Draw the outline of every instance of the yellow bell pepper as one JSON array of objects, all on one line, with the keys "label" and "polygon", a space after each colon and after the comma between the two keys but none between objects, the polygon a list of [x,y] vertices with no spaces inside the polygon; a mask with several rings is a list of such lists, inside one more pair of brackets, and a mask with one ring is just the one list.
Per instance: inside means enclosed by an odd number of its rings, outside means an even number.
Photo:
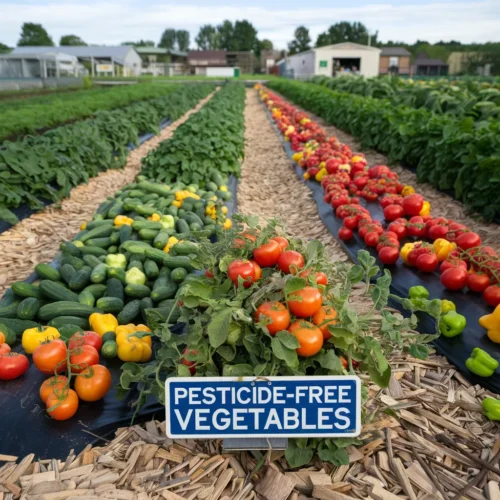
[{"label": "yellow bell pepper", "polygon": [[300,161],[302,159],[303,155],[303,153],[301,152],[297,152],[292,155],[292,160],[296,162]]},{"label": "yellow bell pepper", "polygon": [[179,241],[176,237],[172,236],[168,239],[167,245],[163,248],[163,250],[164,252],[169,253],[169,252],[173,246],[179,242]]},{"label": "yellow bell pepper", "polygon": [[223,228],[226,230],[230,229],[232,227],[232,223],[231,219],[227,218],[224,223]]},{"label": "yellow bell pepper", "polygon": [[405,243],[401,249],[400,252],[400,256],[404,263],[408,263],[408,256],[411,250],[414,248],[415,244],[413,243]]},{"label": "yellow bell pepper", "polygon": [[351,163],[357,163],[362,161],[366,161],[364,157],[360,156],[353,156],[351,159]]},{"label": "yellow bell pepper", "polygon": [[327,171],[326,168],[321,168],[321,169],[315,176],[315,180],[319,182],[321,182],[322,178],[326,175],[327,175]]},{"label": "yellow bell pepper", "polygon": [[437,257],[440,262],[445,260],[448,256],[450,252],[456,248],[456,244],[449,241],[443,238],[439,238],[434,241],[433,246],[435,253]]},{"label": "yellow bell pepper", "polygon": [[22,337],[22,347],[28,354],[32,354],[39,345],[47,341],[51,341],[60,337],[60,333],[56,328],[48,326],[40,326],[31,328],[24,331]]},{"label": "yellow bell pepper", "polygon": [[92,330],[101,336],[108,332],[115,332],[118,326],[118,320],[114,315],[110,314],[93,313],[89,318],[89,322]]},{"label": "yellow bell pepper", "polygon": [[403,197],[405,197],[415,193],[415,189],[411,186],[410,185],[406,185],[403,189],[401,193]]},{"label": "yellow bell pepper", "polygon": [[83,222],[80,226],[80,230],[85,230],[87,226],[87,222]]},{"label": "yellow bell pepper", "polygon": [[135,332],[150,332],[151,330],[146,326],[142,324],[138,325],[129,324],[120,326],[116,329],[116,341],[118,348],[117,356],[120,360],[128,362],[146,362],[152,357],[152,342],[150,335],[139,338],[133,335]]},{"label": "yellow bell pepper", "polygon": [[423,206],[420,212],[419,211],[419,215],[423,217],[429,215],[430,213],[431,208],[431,204],[427,201],[423,201]]},{"label": "yellow bell pepper", "polygon": [[487,330],[487,336],[491,341],[496,343],[500,343],[500,305],[495,308],[495,310],[490,314],[481,316],[479,319],[479,324]]},{"label": "yellow bell pepper", "polygon": [[219,187],[219,190],[223,192],[227,192],[228,190],[227,186],[223,185]]},{"label": "yellow bell pepper", "polygon": [[303,175],[303,177],[306,181],[307,180],[310,178],[310,174],[307,172],[306,171]]},{"label": "yellow bell pepper", "polygon": [[119,227],[123,226],[124,225],[132,225],[133,221],[134,223],[133,219],[123,215],[119,215],[115,217],[114,222],[114,226]]},{"label": "yellow bell pepper", "polygon": [[160,221],[161,217],[159,214],[155,213],[148,217],[148,220],[150,220],[154,222],[156,222]]}]

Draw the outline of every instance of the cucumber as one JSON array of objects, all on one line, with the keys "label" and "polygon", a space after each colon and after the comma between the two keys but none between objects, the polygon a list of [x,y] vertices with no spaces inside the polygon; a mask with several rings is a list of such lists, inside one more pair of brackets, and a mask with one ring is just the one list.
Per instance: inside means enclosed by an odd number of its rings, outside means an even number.
[{"label": "cucumber", "polygon": [[158,233],[153,242],[153,246],[158,249],[163,250],[163,249],[167,244],[170,237],[174,234],[175,230],[172,228],[168,230],[164,229]]},{"label": "cucumber", "polygon": [[168,185],[162,184],[157,184],[152,182],[146,181],[138,182],[138,186],[141,190],[157,194],[161,196],[168,196],[172,194],[171,189]]},{"label": "cucumber", "polygon": [[57,302],[61,301],[68,302],[73,302],[78,303],[79,301],[78,295],[73,292],[62,285],[58,283],[47,280],[41,280],[39,287],[42,296],[53,301]]},{"label": "cucumber", "polygon": [[105,332],[101,337],[103,342],[105,342],[109,340],[113,340],[114,341],[116,340],[116,336],[115,332],[111,331],[107,332]]},{"label": "cucumber", "polygon": [[150,259],[147,259],[144,264],[144,274],[145,272],[147,278],[153,280],[157,278],[159,274],[159,268],[156,262]]},{"label": "cucumber", "polygon": [[17,299],[8,305],[1,307],[0,308],[0,318],[4,319],[5,318],[16,318],[18,306],[21,302],[21,301]]},{"label": "cucumber", "polygon": [[166,214],[173,215],[171,216],[177,217],[178,215],[178,208],[175,206],[171,206],[166,209]]},{"label": "cucumber", "polygon": [[132,226],[127,224],[125,224],[121,226],[119,233],[120,238],[119,240],[120,244],[122,244],[129,240],[131,237],[133,230]]},{"label": "cucumber", "polygon": [[114,297],[103,297],[98,299],[96,305],[100,309],[105,313],[117,313],[121,311],[124,307],[124,303],[121,299]]},{"label": "cucumber", "polygon": [[105,263],[101,263],[93,269],[90,278],[91,282],[95,284],[99,284],[104,282],[106,280],[108,267]]},{"label": "cucumber", "polygon": [[232,195],[232,193],[228,191],[222,191],[218,190],[217,192],[216,190],[216,195],[220,200],[227,201],[231,199]]},{"label": "cucumber", "polygon": [[176,222],[176,229],[178,233],[189,233],[190,231],[189,225],[186,221],[182,219],[178,219]]},{"label": "cucumber", "polygon": [[172,269],[178,267],[182,267],[188,271],[192,271],[194,269],[191,262],[190,258],[186,256],[172,256],[158,249],[148,248],[150,249],[146,249],[145,256]]},{"label": "cucumber", "polygon": [[187,241],[177,243],[173,248],[172,251],[174,251],[176,256],[177,255],[182,255],[197,254],[199,251],[199,247],[200,246],[195,243]]},{"label": "cucumber", "polygon": [[135,207],[135,211],[141,215],[146,216],[152,216],[156,211],[153,207],[147,206],[143,204],[141,204]]},{"label": "cucumber", "polygon": [[114,229],[113,225],[113,221],[109,222],[111,223],[101,225],[92,229],[85,234],[80,240],[84,243],[90,239],[109,237]]},{"label": "cucumber", "polygon": [[69,284],[77,272],[70,264],[65,264],[61,266],[60,271],[63,281]]},{"label": "cucumber", "polygon": [[153,249],[149,243],[142,241],[133,241],[131,240],[126,242],[120,246],[121,251],[126,251],[132,254],[140,254],[144,255],[147,248],[148,249]]},{"label": "cucumber", "polygon": [[122,268],[112,267],[108,269],[108,278],[115,278],[119,280],[122,284],[125,284],[126,280],[126,271]]},{"label": "cucumber", "polygon": [[101,238],[96,238],[88,239],[85,243],[86,246],[97,247],[104,249],[106,249],[113,244],[110,237],[103,237]]},{"label": "cucumber", "polygon": [[106,256],[108,252],[106,249],[96,246],[85,246],[81,248],[83,256],[84,255],[92,255],[97,257]]},{"label": "cucumber", "polygon": [[204,220],[204,222],[205,226],[210,225],[215,225],[216,223],[215,219],[213,219],[208,215],[206,215],[203,220]]},{"label": "cucumber", "polygon": [[218,190],[218,185],[215,183],[211,181],[210,181],[206,183],[205,187],[207,191],[211,191],[216,192],[214,191]]},{"label": "cucumber", "polygon": [[34,285],[25,282],[19,281],[13,283],[11,287],[15,294],[19,297],[25,298],[30,297],[40,298],[40,291],[38,287]]},{"label": "cucumber", "polygon": [[11,318],[3,317],[1,319],[1,323],[14,332],[17,336],[21,336],[25,330],[39,326],[39,323],[29,320],[24,320],[15,318]]},{"label": "cucumber", "polygon": [[89,231],[97,227],[113,224],[113,220],[111,219],[106,219],[102,220],[97,220],[91,221],[87,223],[87,230]]},{"label": "cucumber", "polygon": [[150,308],[153,308],[154,306],[152,299],[150,297],[146,297],[141,299],[140,304],[140,310],[142,319],[146,324],[147,322],[147,317],[145,311]]},{"label": "cucumber", "polygon": [[4,333],[3,334],[5,338],[5,343],[10,346],[14,345],[14,342],[15,344],[17,338],[16,333],[3,323],[0,322],[0,333]]},{"label": "cucumber", "polygon": [[[147,317],[152,319],[157,320],[161,318],[163,322],[169,319],[170,324],[176,323],[179,319],[181,315],[181,311],[179,307],[176,307],[177,300],[171,299],[167,299],[159,303],[156,308],[149,308],[144,311]],[[176,309],[172,312],[174,308]]]},{"label": "cucumber", "polygon": [[117,355],[117,351],[118,347],[115,340],[108,340],[102,345],[101,349],[101,353],[104,358],[111,359],[116,357]]},{"label": "cucumber", "polygon": [[143,203],[147,203],[151,201],[156,201],[159,197],[159,195],[155,193],[151,193],[151,194],[144,196],[142,198]]},{"label": "cucumber", "polygon": [[135,221],[132,225],[132,227],[135,231],[139,231],[143,229],[157,230],[158,231],[163,229],[163,225],[159,222],[149,221]]},{"label": "cucumber", "polygon": [[129,297],[140,298],[149,297],[151,294],[151,289],[145,285],[134,285],[128,284],[125,288],[125,294]]},{"label": "cucumber", "polygon": [[186,212],[183,217],[183,219],[187,221],[190,224],[196,223],[200,225],[203,229],[203,222],[194,212],[190,211],[186,211]]},{"label": "cucumber", "polygon": [[79,296],[79,303],[88,305],[89,306],[94,307],[96,300],[95,296],[88,290],[86,289],[80,293]]},{"label": "cucumber", "polygon": [[204,227],[197,223],[191,223],[190,225],[189,223],[190,231],[195,233],[203,229],[203,228]]},{"label": "cucumber", "polygon": [[19,305],[17,309],[17,315],[18,319],[31,320],[35,319],[37,313],[41,305],[41,301],[34,297],[28,297],[23,300]]},{"label": "cucumber", "polygon": [[167,285],[160,288],[156,288],[151,294],[151,297],[154,302],[158,302],[167,299],[173,298],[177,291],[177,285],[171,280]]},{"label": "cucumber", "polygon": [[108,253],[110,254],[114,254],[118,253],[118,247],[115,245],[111,245],[107,250]]},{"label": "cucumber", "polygon": [[[52,319],[49,323],[49,325],[59,329],[64,325],[72,325],[76,326],[80,329],[85,330],[89,330],[90,326],[87,318],[82,317],[70,316],[59,316]],[[76,333],[76,331],[72,333]]]},{"label": "cucumber", "polygon": [[87,318],[92,314],[99,311],[90,306],[76,302],[66,301],[60,301],[43,305],[38,312],[38,316],[41,321],[48,321],[61,316],[73,316]]},{"label": "cucumber", "polygon": [[160,270],[160,272],[158,278],[163,277],[170,277],[171,273],[171,269],[167,267],[162,267]]},{"label": "cucumber", "polygon": [[48,264],[41,263],[35,266],[35,271],[40,279],[46,279],[54,281],[61,281],[61,276],[59,271]]},{"label": "cucumber", "polygon": [[83,256],[83,260],[88,267],[94,268],[101,263],[97,256],[89,254],[90,255],[85,255]]},{"label": "cucumber", "polygon": [[139,231],[139,236],[140,240],[151,241],[155,239],[159,232],[158,230],[146,229],[142,229],[140,230]]},{"label": "cucumber", "polygon": [[69,285],[70,290],[76,291],[80,291],[90,284],[90,276],[93,271],[90,267],[86,266],[86,267],[82,269],[75,274],[70,281],[68,285]]},{"label": "cucumber", "polygon": [[103,284],[93,284],[88,286],[82,291],[85,292],[90,292],[94,297],[96,299],[103,297],[107,290],[107,286]]},{"label": "cucumber", "polygon": [[211,178],[214,183],[219,187],[225,185],[224,179],[223,178],[221,174],[218,170],[213,170],[211,174]]},{"label": "cucumber", "polygon": [[120,299],[123,302],[125,298],[124,295],[124,291],[122,282],[116,278],[110,278],[107,282],[107,286],[106,297],[111,297]]},{"label": "cucumber", "polygon": [[139,189],[134,189],[129,191],[128,196],[132,198],[141,198],[145,195],[144,191],[143,191]]},{"label": "cucumber", "polygon": [[124,206],[124,210],[127,212],[135,211],[136,207],[142,204],[140,200],[138,199],[131,198],[127,198],[123,200]]},{"label": "cucumber", "polygon": [[124,204],[122,200],[116,200],[109,209],[107,215],[110,219],[113,219],[119,215],[123,214],[124,212]]},{"label": "cucumber", "polygon": [[60,249],[63,253],[67,253],[76,257],[80,257],[81,253],[80,248],[70,242],[62,242],[60,245]]},{"label": "cucumber", "polygon": [[168,286],[169,282],[171,282],[172,281],[169,276],[161,276],[157,278],[153,285],[153,290],[167,286]]},{"label": "cucumber", "polygon": [[121,325],[132,323],[134,323],[135,318],[139,315],[140,311],[140,305],[141,301],[137,299],[138,300],[133,300],[128,303],[124,307],[117,316],[118,323]]},{"label": "cucumber", "polygon": [[143,272],[144,271],[142,262],[138,260],[131,260],[127,267],[127,271],[133,268],[136,268]]},{"label": "cucumber", "polygon": [[171,279],[174,283],[178,284],[182,283],[187,276],[188,273],[187,273],[186,269],[180,267],[172,270],[171,275]]},{"label": "cucumber", "polygon": [[[117,229],[109,236],[112,245],[116,245],[119,244],[120,240],[120,238],[119,229]],[[112,252],[107,252],[110,253]]]},{"label": "cucumber", "polygon": [[0,308],[7,306],[18,300],[13,291],[10,287],[5,292],[3,296],[0,300]]},{"label": "cucumber", "polygon": [[109,217],[108,212],[109,214],[109,209],[113,206],[114,202],[113,200],[107,200],[102,203],[99,206],[96,211],[96,213],[101,215],[105,217]]},{"label": "cucumber", "polygon": [[67,254],[63,254],[63,256],[61,260],[61,265],[68,264],[70,264],[75,270],[79,270],[83,268],[85,264],[83,260],[77,257]]}]

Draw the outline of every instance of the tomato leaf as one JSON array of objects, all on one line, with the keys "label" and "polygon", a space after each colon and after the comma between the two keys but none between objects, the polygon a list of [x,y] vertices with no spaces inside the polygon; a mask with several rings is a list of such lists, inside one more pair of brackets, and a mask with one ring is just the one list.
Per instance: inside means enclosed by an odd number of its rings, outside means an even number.
[{"label": "tomato leaf", "polygon": [[361,266],[357,265],[353,265],[349,270],[347,276],[351,284],[356,284],[360,282],[363,278],[364,274],[363,268]]},{"label": "tomato leaf", "polygon": [[319,257],[323,252],[323,248],[324,248],[321,242],[317,240],[311,240],[307,245],[305,254],[306,260],[308,263],[315,262],[317,261]]},{"label": "tomato leaf", "polygon": [[420,359],[426,359],[430,353],[430,349],[425,345],[417,344],[411,344],[409,348],[409,353],[414,357]]},{"label": "tomato leaf", "polygon": [[236,351],[233,346],[225,345],[221,346],[217,348],[217,353],[225,360],[229,362],[233,361],[236,355]]},{"label": "tomato leaf", "polygon": [[191,377],[191,373],[188,367],[182,364],[178,364],[180,365],[177,365],[177,373],[179,377]]},{"label": "tomato leaf", "polygon": [[229,332],[229,327],[231,319],[232,313],[232,309],[227,308],[214,314],[210,322],[207,326],[207,332],[209,337],[210,345],[215,348],[221,346],[227,339]]},{"label": "tomato leaf", "polygon": [[279,359],[285,361],[288,367],[294,368],[298,367],[299,363],[298,357],[295,349],[291,349],[287,347],[283,344],[279,338],[274,337],[271,341],[272,350],[274,355]]},{"label": "tomato leaf", "polygon": [[325,352],[321,352],[313,358],[319,363],[321,367],[327,369],[335,374],[339,374],[343,373],[343,368],[342,363],[339,357],[335,354],[334,350],[331,349]]},{"label": "tomato leaf", "polygon": [[306,287],[307,283],[305,279],[297,277],[293,277],[286,282],[284,292],[285,292],[285,296],[289,296],[291,294],[300,290],[301,290]]},{"label": "tomato leaf", "polygon": [[388,298],[390,293],[391,275],[389,270],[384,269],[384,274],[377,279],[375,287],[371,291],[371,296],[374,303],[374,306],[378,311],[387,306]]},{"label": "tomato leaf", "polygon": [[238,377],[243,376],[253,376],[253,367],[247,364],[243,364],[231,365],[226,364],[223,368],[222,376],[234,376]]}]

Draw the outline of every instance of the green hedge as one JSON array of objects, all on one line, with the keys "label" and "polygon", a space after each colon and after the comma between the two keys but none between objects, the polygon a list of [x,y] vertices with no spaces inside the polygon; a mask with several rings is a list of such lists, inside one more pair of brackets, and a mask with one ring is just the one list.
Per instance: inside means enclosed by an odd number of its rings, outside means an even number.
[{"label": "green hedge", "polygon": [[475,122],[470,117],[461,119],[446,115],[438,115],[423,109],[414,109],[403,106],[393,106],[387,99],[377,99],[333,91],[317,85],[286,80],[270,81],[268,86],[299,105],[325,119],[330,123],[348,132],[361,141],[363,147],[376,149],[388,155],[391,161],[398,162],[417,169],[417,177],[420,182],[428,182],[438,189],[452,191],[456,199],[462,201],[468,208],[481,214],[489,221],[500,215],[500,127],[499,121],[485,121]]},{"label": "green hedge", "polygon": [[72,188],[105,170],[112,168],[118,168],[124,164],[128,145],[138,143],[139,134],[150,132],[158,132],[160,120],[166,117],[176,119],[190,109],[200,100],[214,90],[214,86],[209,84],[201,84],[185,87],[178,87],[169,95],[146,102],[136,103],[122,109],[98,112],[94,118],[53,129],[40,136],[28,136],[18,142],[4,141],[0,148],[0,219],[15,224],[18,218],[8,209],[25,204],[37,209],[43,208],[42,199],[55,201],[67,196]]}]

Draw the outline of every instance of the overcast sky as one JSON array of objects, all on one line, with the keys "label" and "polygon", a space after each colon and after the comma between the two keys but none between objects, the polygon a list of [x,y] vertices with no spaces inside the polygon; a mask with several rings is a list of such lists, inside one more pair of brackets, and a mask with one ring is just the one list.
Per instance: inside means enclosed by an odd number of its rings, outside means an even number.
[{"label": "overcast sky", "polygon": [[421,38],[433,42],[453,39],[468,42],[500,41],[500,0],[436,0],[350,0],[346,2],[336,2],[324,0],[292,0],[282,1],[260,0],[187,0],[167,1],[147,0],[0,0],[0,42],[13,46],[18,42],[22,22],[42,23],[57,44],[61,35],[75,34],[92,44],[118,45],[122,42],[143,39],[152,39],[157,43],[164,28],[187,29],[191,35],[191,47],[195,48],[194,39],[200,26],[207,23],[217,24],[224,20],[248,19],[257,28],[259,39],[268,38],[279,48],[284,48],[292,38],[295,27],[302,24],[309,28],[313,40],[330,25],[341,20],[361,21],[372,31],[379,30],[379,40],[400,40],[411,43]]}]

